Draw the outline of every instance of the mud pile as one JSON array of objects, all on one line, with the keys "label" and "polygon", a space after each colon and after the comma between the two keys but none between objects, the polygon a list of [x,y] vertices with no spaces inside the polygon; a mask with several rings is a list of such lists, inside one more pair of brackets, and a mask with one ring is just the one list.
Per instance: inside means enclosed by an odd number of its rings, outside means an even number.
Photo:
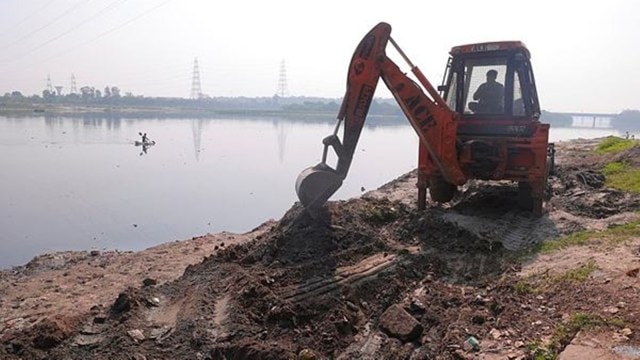
[{"label": "mud pile", "polygon": [[518,290],[518,251],[562,234],[588,228],[593,221],[640,208],[640,197],[606,188],[599,179],[602,164],[609,159],[591,159],[581,164],[560,155],[557,173],[549,183],[555,197],[549,202],[549,215],[536,219],[517,209],[517,188],[507,183],[470,183],[451,206],[433,206],[419,213],[408,199],[393,196],[414,189],[415,173],[411,173],[361,198],[329,203],[322,213],[310,215],[297,204],[266,231],[244,243],[219,249],[200,263],[187,268],[179,279],[156,286],[151,280],[142,286],[125,290],[110,304],[96,305],[88,315],[73,319],[51,319],[26,330],[2,335],[0,359],[250,359],[471,359],[477,356],[522,359],[534,356],[526,345],[539,340],[578,305],[584,307],[597,306],[597,298],[607,293],[597,285],[580,289],[586,296],[577,301],[574,288],[552,287],[545,293],[532,294]]}]

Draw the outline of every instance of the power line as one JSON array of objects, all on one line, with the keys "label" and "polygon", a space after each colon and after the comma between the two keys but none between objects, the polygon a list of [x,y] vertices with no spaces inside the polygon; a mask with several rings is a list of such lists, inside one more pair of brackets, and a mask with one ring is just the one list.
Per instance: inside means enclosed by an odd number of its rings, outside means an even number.
[{"label": "power line", "polygon": [[88,22],[93,20],[102,15],[108,11],[127,0],[114,0],[107,6],[83,21],[77,24],[71,28],[64,32],[27,51],[27,52],[17,56],[12,59],[14,60],[19,59],[19,58],[30,54],[64,36],[75,30]]},{"label": "power line", "polygon": [[152,12],[174,0],[167,0],[141,13],[127,21],[92,38],[84,42],[67,49],[52,56],[47,59],[48,60],[58,57],[67,53],[75,50],[80,47],[84,46],[97,40],[136,21]]},{"label": "power line", "polygon": [[19,20],[13,24],[7,27],[2,30],[3,33],[8,31],[9,30],[17,27],[41,12],[46,9],[50,5],[56,1],[57,0],[51,0],[47,2],[47,3],[36,10],[30,13],[26,16]]},{"label": "power line", "polygon": [[[65,50],[57,53],[43,60],[45,62],[56,58],[76,50],[79,48],[89,44],[122,28],[131,24],[154,11],[174,0],[166,0],[151,8],[146,10],[132,18],[121,24],[103,32],[92,38],[84,42],[80,43]],[[22,64],[19,64],[23,67],[26,67]],[[36,64],[31,64],[32,66]]]},{"label": "power line", "polygon": [[95,0],[89,0],[83,3],[82,0],[73,5],[60,15],[56,17],[52,20],[27,34],[22,36],[6,46],[9,47],[15,44],[19,43],[37,33],[48,27],[64,17],[70,13],[77,10],[88,3]]}]

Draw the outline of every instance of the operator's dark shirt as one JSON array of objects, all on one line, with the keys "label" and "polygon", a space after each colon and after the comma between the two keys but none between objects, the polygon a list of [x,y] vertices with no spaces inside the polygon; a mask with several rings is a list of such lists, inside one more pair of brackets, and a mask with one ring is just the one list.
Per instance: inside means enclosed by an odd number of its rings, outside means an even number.
[{"label": "operator's dark shirt", "polygon": [[487,81],[479,86],[474,94],[473,98],[478,101],[478,113],[503,113],[503,106],[504,86],[496,81]]}]

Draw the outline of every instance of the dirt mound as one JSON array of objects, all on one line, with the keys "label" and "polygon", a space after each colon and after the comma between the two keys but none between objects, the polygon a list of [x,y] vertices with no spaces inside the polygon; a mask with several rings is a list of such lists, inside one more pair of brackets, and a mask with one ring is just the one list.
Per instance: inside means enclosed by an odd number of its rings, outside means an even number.
[{"label": "dirt mound", "polygon": [[414,183],[415,175],[408,174],[379,190],[357,199],[329,203],[322,212],[311,215],[296,203],[280,220],[244,242],[220,248],[199,263],[187,267],[182,276],[168,283],[128,288],[106,306],[97,306],[77,324],[41,322],[39,327],[2,334],[0,356],[4,359],[153,359],[157,358],[198,359],[468,359],[478,350],[486,358],[527,358],[534,353],[526,346],[550,334],[578,302],[586,309],[600,307],[599,300],[608,291],[600,285],[579,287],[586,298],[576,301],[575,288],[562,283],[551,284],[539,293],[523,291],[518,273],[522,267],[514,251],[577,229],[586,229],[592,220],[639,209],[639,197],[605,188],[599,181],[600,167],[593,161],[589,167],[573,167],[560,156],[557,173],[549,183],[554,197],[549,203],[550,215],[537,219],[516,209],[517,189],[510,183],[471,183],[452,204],[417,211],[411,203],[388,194],[408,193],[406,184]]}]

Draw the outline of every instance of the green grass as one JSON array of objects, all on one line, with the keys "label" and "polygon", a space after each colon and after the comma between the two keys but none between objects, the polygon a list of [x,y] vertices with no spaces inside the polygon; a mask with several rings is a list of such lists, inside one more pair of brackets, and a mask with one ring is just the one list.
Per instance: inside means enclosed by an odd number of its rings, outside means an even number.
[{"label": "green grass", "polygon": [[621,190],[636,193],[640,193],[640,169],[632,167],[625,163],[619,162],[613,162],[605,165],[602,172],[605,174],[606,178],[605,182],[607,186]]},{"label": "green grass", "polygon": [[[628,223],[618,225],[614,225],[603,231],[586,230],[573,233],[563,236],[555,240],[543,242],[532,249],[532,253],[549,253],[575,246],[581,246],[598,242],[602,242],[613,245],[623,243],[631,238],[640,236],[640,221],[633,221]],[[532,255],[531,253],[526,255]]]},{"label": "green grass", "polygon": [[607,319],[595,314],[583,313],[579,312],[574,314],[565,322],[556,327],[548,344],[544,346],[539,342],[533,342],[529,344],[528,348],[534,360],[552,360],[557,359],[557,355],[567,346],[579,331],[600,327],[611,326],[621,328],[625,326],[624,321],[618,318]]},{"label": "green grass", "polygon": [[546,291],[553,286],[560,284],[566,284],[579,283],[588,280],[592,273],[598,269],[597,263],[591,261],[576,268],[557,274],[547,274],[548,270],[541,274],[534,274],[519,280],[514,286],[514,292],[520,295],[540,294]]},{"label": "green grass", "polygon": [[629,170],[629,166],[627,163],[621,162],[612,162],[605,165],[602,171],[604,175],[611,175],[616,174],[627,171]]},{"label": "green grass", "polygon": [[575,269],[571,269],[565,272],[558,275],[552,276],[547,281],[554,284],[561,283],[576,283],[586,281],[594,271],[598,269],[596,262],[591,261]]},{"label": "green grass", "polygon": [[562,236],[558,239],[550,241],[547,241],[540,243],[534,248],[534,252],[539,253],[549,253],[553,252],[570,247],[577,246],[581,246],[593,242],[593,239],[597,237],[598,232],[591,230],[584,230]]},{"label": "green grass", "polygon": [[613,153],[623,151],[639,145],[640,143],[638,140],[630,139],[625,139],[618,137],[614,136],[610,136],[606,138],[596,147],[595,152],[599,154]]}]

